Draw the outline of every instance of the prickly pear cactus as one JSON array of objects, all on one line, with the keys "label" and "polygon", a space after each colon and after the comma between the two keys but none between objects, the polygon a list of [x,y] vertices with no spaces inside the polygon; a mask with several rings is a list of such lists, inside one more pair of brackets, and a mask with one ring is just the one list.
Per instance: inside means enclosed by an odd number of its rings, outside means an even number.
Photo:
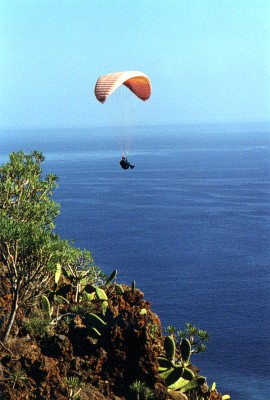
[{"label": "prickly pear cactus", "polygon": [[199,387],[205,383],[206,382],[206,378],[201,376],[198,377],[190,381],[182,387],[180,388],[180,392],[185,393],[190,390],[195,389]]},{"label": "prickly pear cactus", "polygon": [[165,340],[164,341],[164,345],[166,356],[167,359],[173,361],[174,363],[175,357],[175,343],[174,339],[170,336],[166,336]]},{"label": "prickly pear cactus", "polygon": [[169,387],[177,382],[181,377],[183,372],[183,368],[181,366],[177,366],[168,374],[167,378],[165,378],[166,385]]},{"label": "prickly pear cactus", "polygon": [[105,300],[107,301],[108,299],[105,291],[99,287],[96,287],[96,292],[97,298],[101,300]]},{"label": "prickly pear cactus", "polygon": [[181,342],[180,347],[182,362],[184,366],[188,365],[190,361],[191,350],[191,346],[190,342],[187,338],[183,338]]},{"label": "prickly pear cactus", "polygon": [[159,366],[159,371],[163,371],[174,367],[174,363],[166,358],[164,357],[159,357],[157,358]]}]

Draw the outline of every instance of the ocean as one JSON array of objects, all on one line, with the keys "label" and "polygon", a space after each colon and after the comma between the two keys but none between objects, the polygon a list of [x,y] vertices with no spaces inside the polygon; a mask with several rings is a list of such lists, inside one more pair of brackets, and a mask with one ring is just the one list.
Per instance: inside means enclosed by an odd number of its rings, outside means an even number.
[{"label": "ocean", "polygon": [[117,282],[129,284],[134,280],[161,319],[163,328],[172,325],[182,331],[187,321],[210,333],[210,340],[204,353],[193,355],[191,361],[200,368],[200,374],[206,377],[209,384],[215,381],[220,392],[230,394],[233,400],[269,400],[269,374],[270,328],[269,323],[270,199],[270,124],[249,124],[219,124],[159,126],[141,126],[130,128],[123,136],[130,138],[129,160],[136,166],[133,170],[122,170],[118,164],[122,155],[120,145],[122,128],[56,129],[0,130],[0,163],[7,161],[9,152],[21,150],[26,152],[36,149],[43,152],[46,160],[43,167],[45,173],[54,172],[59,178],[59,186],[52,197],[61,204],[61,214],[56,220],[56,230],[63,239],[74,240],[74,246],[91,250],[96,264],[109,274],[114,268],[118,270]]}]

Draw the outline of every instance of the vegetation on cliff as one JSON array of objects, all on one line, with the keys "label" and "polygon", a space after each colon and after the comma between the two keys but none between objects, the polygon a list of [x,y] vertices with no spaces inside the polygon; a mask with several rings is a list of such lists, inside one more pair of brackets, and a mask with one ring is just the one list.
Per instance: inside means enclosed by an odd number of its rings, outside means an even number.
[{"label": "vegetation on cliff", "polygon": [[57,186],[57,177],[52,174],[43,177],[41,164],[44,160],[43,154],[36,151],[29,154],[21,152],[11,154],[9,162],[0,167],[0,264],[1,274],[0,313],[1,345],[0,368],[0,399],[58,400],[65,399],[198,399],[229,399],[219,394],[214,384],[209,388],[205,377],[198,375],[199,370],[190,363],[191,354],[203,351],[208,334],[188,323],[185,331],[178,331],[173,327],[167,327],[168,336],[163,335],[160,320],[133,281],[130,285],[117,284],[117,269],[107,276],[95,265],[90,252],[76,248],[69,242],[61,239],[54,231],[54,221],[60,210],[59,204],[52,200],[52,192]]}]

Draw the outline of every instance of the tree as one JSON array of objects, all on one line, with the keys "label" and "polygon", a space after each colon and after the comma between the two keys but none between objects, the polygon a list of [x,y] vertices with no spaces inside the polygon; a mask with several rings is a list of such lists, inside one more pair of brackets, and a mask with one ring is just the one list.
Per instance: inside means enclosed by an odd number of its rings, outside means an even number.
[{"label": "tree", "polygon": [[11,296],[11,309],[6,326],[1,338],[3,342],[7,340],[16,317],[17,312],[20,307],[34,298],[41,295],[52,276],[52,272],[55,270],[57,262],[64,262],[72,255],[70,244],[66,241],[62,241],[59,236],[53,232],[55,218],[60,212],[60,205],[51,199],[52,192],[57,186],[57,177],[51,173],[43,178],[41,164],[45,159],[41,153],[36,151],[26,154],[21,151],[11,154],[9,162],[0,167],[0,260],[6,268],[6,278],[9,283]]}]

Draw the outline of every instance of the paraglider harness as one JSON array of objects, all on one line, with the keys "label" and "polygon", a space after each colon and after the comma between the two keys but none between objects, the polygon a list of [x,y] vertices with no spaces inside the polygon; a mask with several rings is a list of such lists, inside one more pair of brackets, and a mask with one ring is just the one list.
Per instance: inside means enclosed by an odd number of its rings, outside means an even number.
[{"label": "paraglider harness", "polygon": [[127,170],[129,168],[133,169],[135,166],[129,163],[127,159],[127,157],[122,156],[122,158],[120,162],[120,166],[124,169]]}]

